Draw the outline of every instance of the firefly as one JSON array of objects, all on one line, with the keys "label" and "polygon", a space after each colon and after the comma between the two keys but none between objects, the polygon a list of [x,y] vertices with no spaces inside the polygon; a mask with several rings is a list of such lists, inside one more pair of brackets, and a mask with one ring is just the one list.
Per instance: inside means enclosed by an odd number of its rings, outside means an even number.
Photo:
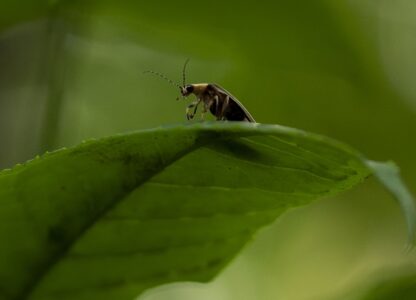
[{"label": "firefly", "polygon": [[204,119],[205,115],[208,111],[215,116],[217,121],[235,121],[256,122],[248,111],[236,97],[216,83],[204,83],[186,84],[186,67],[190,59],[187,59],[183,67],[182,74],[182,86],[174,82],[161,73],[150,71],[145,71],[145,73],[151,73],[160,77],[167,81],[171,84],[179,88],[183,99],[193,94],[196,96],[196,100],[189,104],[186,109],[186,118],[189,120],[193,119],[196,114],[199,105],[203,103],[202,114],[202,119]]}]

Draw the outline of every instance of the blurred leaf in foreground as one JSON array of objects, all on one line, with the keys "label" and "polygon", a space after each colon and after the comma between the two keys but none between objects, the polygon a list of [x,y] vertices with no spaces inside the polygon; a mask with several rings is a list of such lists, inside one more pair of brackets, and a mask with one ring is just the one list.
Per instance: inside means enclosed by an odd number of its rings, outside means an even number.
[{"label": "blurred leaf in foreground", "polygon": [[405,300],[416,299],[416,273],[411,275],[404,275],[394,278],[387,280],[381,281],[366,293],[360,300]]},{"label": "blurred leaf in foreground", "polygon": [[392,267],[382,268],[370,271],[366,279],[360,281],[355,283],[354,287],[337,295],[324,299],[339,300],[407,300],[416,299],[416,273],[414,264],[406,264]]},{"label": "blurred leaf in foreground", "polygon": [[407,197],[394,172],[385,177],[383,164],[366,161],[359,153],[345,145],[325,137],[275,125],[224,123],[201,123],[190,125],[180,125],[136,132],[88,142],[76,147],[57,151],[0,173],[0,236],[3,244],[0,248],[0,299],[132,299],[148,288],[172,281],[207,281],[213,278],[238,252],[260,227],[269,224],[287,209],[307,204],[320,197],[334,194],[352,187],[374,171],[397,197],[407,217],[411,239],[413,240],[416,214],[413,200]]}]

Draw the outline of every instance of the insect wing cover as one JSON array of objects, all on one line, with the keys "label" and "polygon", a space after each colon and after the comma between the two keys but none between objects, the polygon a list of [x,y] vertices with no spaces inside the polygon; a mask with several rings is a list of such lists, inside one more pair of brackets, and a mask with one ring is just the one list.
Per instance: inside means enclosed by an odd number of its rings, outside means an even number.
[{"label": "insect wing cover", "polygon": [[234,102],[244,113],[246,117],[246,119],[250,122],[256,123],[255,119],[252,116],[239,100],[229,92],[217,84],[212,84],[212,85],[217,91],[221,93],[229,96],[230,100]]}]

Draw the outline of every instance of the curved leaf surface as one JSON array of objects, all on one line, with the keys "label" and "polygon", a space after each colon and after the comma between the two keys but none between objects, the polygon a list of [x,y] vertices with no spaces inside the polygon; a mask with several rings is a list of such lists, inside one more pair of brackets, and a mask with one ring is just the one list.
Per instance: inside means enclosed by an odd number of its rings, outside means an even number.
[{"label": "curved leaf surface", "polygon": [[[335,194],[351,187],[374,171],[358,152],[345,145],[325,137],[275,125],[224,123],[215,122],[164,127],[86,142],[74,148],[59,150],[0,173],[0,234],[3,244],[0,248],[0,299],[132,299],[147,288],[172,281],[209,281],[224,267],[252,237],[258,229],[270,223],[287,209],[307,204],[320,197]],[[412,237],[414,233],[415,208],[411,198],[403,200],[399,190],[397,196],[407,214]]]},{"label": "curved leaf surface", "polygon": [[404,275],[395,277],[380,282],[370,289],[364,296],[359,298],[361,300],[386,300],[409,299],[416,299],[416,274],[408,274]]}]

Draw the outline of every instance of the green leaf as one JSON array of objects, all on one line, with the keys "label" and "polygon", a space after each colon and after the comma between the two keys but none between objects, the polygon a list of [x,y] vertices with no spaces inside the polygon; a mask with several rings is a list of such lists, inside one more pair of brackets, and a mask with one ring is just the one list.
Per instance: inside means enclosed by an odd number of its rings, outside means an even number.
[{"label": "green leaf", "polygon": [[416,211],[415,202],[411,194],[400,178],[399,169],[394,162],[385,162],[387,163],[365,160],[366,164],[379,180],[396,198],[401,206],[406,218],[409,229],[409,242],[410,246],[413,246],[414,242],[416,227],[416,220],[414,216],[414,212]]},{"label": "green leaf", "polygon": [[384,281],[375,286],[360,299],[363,300],[394,300],[403,299],[403,300],[416,298],[416,274],[411,275],[403,276]]},{"label": "green leaf", "polygon": [[[390,189],[390,182],[400,180],[391,173],[388,178],[371,162],[365,161],[358,152],[345,145],[325,137],[275,125],[224,123],[215,122],[164,127],[121,135],[84,143],[74,148],[59,150],[0,173],[0,237],[3,242],[0,248],[0,299],[132,299],[147,288],[173,281],[209,281],[238,253],[258,229],[272,222],[287,209],[300,206],[326,195],[332,195],[349,188],[361,181],[374,171]],[[411,199],[396,182],[393,190],[405,211],[411,229],[410,236],[414,236],[415,209]]]},{"label": "green leaf", "polygon": [[371,271],[367,276],[355,284],[354,288],[350,288],[347,292],[342,295],[337,295],[326,299],[341,300],[399,300],[416,299],[416,274],[414,265],[410,264],[411,265],[403,265],[391,267],[386,267]]}]

